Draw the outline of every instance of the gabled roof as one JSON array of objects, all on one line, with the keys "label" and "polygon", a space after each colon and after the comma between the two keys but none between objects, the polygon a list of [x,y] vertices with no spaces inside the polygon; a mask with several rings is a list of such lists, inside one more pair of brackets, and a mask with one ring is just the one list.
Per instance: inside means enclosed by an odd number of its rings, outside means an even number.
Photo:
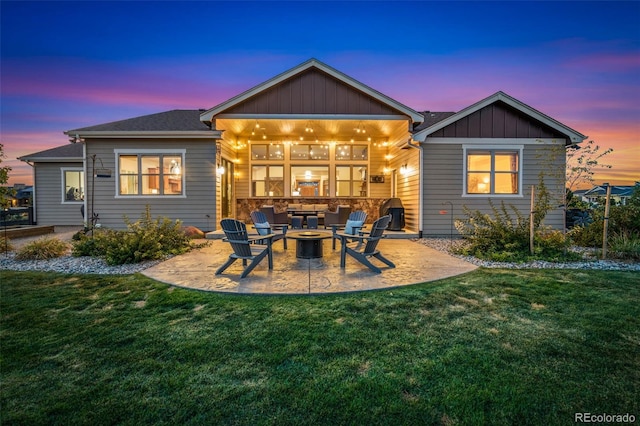
[{"label": "gabled roof", "polygon": [[501,91],[492,95],[428,127],[418,131],[413,135],[413,139],[420,142],[424,142],[427,136],[477,111],[496,102],[502,102],[540,122],[562,134],[567,136],[569,144],[579,143],[585,140],[586,136],[533,108],[512,97]]},{"label": "gabled roof", "polygon": [[50,149],[23,156],[18,158],[19,160],[27,162],[63,162],[68,161],[70,162],[83,161],[83,144],[69,144]]},{"label": "gabled roof", "polygon": [[170,136],[180,133],[181,136],[186,136],[190,133],[194,135],[213,137],[220,133],[213,130],[199,119],[203,110],[172,110],[153,114],[76,129],[65,131],[64,133],[70,136],[91,137],[105,136],[114,137],[146,137],[151,136],[155,137]]},{"label": "gabled roof", "polygon": [[313,58],[252,88],[202,113],[200,119],[204,122],[210,123],[217,115],[276,85],[301,73],[311,68],[315,68],[360,91],[382,103],[410,117],[413,123],[419,123],[423,121],[423,116],[416,111],[371,88],[339,71]]},{"label": "gabled roof", "polygon": [[[630,197],[634,190],[635,186],[631,186],[611,185],[611,195],[619,196],[624,197]],[[584,192],[583,196],[606,196],[607,190],[607,186],[605,185],[600,186],[598,185]]]}]

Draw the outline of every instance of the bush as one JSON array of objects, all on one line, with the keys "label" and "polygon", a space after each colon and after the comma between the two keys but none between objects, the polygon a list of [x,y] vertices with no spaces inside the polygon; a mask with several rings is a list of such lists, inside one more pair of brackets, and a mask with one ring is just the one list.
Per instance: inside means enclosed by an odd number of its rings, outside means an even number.
[{"label": "bush", "polygon": [[[610,207],[608,226],[609,244],[611,247],[616,246],[621,250],[616,250],[616,256],[634,258],[634,241],[640,240],[640,185],[635,190],[627,205],[615,205]],[[599,206],[592,212],[593,222],[585,225],[576,227],[569,232],[569,235],[575,244],[586,247],[601,247],[603,241],[604,219],[604,206]],[[627,257],[625,253],[626,248],[630,250]]]},{"label": "bush", "polygon": [[109,246],[120,242],[120,232],[107,229],[94,229],[91,236],[84,232],[79,232],[72,237],[74,241],[72,251],[72,255],[76,257],[86,256],[95,257],[99,257],[104,256]]},{"label": "bush", "polygon": [[583,257],[579,254],[574,252],[568,251],[570,244],[570,240],[561,231],[544,229],[536,233],[534,237],[534,258],[550,261],[560,261],[579,260]]},{"label": "bush", "polygon": [[4,236],[0,236],[0,253],[5,253],[13,250],[13,246],[9,238],[5,238]]},{"label": "bush", "polygon": [[509,206],[513,213],[513,218],[503,202],[500,209],[496,208],[490,200],[493,216],[477,211],[472,211],[465,207],[463,211],[469,218],[456,221],[456,228],[470,243],[458,249],[458,253],[492,261],[513,262],[522,262],[532,260],[564,261],[578,259],[579,255],[567,251],[568,241],[561,232],[545,229],[536,221],[534,240],[534,254],[530,253],[529,224],[529,219],[524,217],[514,206]]},{"label": "bush", "polygon": [[456,220],[455,225],[457,229],[470,243],[462,248],[459,251],[463,254],[496,261],[505,261],[523,257],[517,254],[528,249],[528,220],[522,217],[518,210],[511,206],[516,219],[512,218],[503,202],[499,210],[490,202],[493,212],[493,216],[477,211],[472,211],[465,206],[462,210],[469,218],[461,220]]},{"label": "bush", "polygon": [[21,260],[46,260],[60,257],[66,254],[69,248],[68,244],[56,238],[46,237],[27,244],[18,250],[16,254],[16,259]]},{"label": "bush", "polygon": [[611,256],[619,259],[640,260],[640,237],[628,231],[616,234],[609,240],[609,252]]},{"label": "bush", "polygon": [[83,235],[74,245],[73,256],[102,256],[109,265],[116,265],[160,259],[170,255],[174,255],[184,253],[190,249],[189,239],[182,230],[180,221],[173,222],[167,218],[152,219],[148,205],[139,221],[132,222],[126,217],[124,218],[128,231],[100,230],[95,230],[93,236]]}]

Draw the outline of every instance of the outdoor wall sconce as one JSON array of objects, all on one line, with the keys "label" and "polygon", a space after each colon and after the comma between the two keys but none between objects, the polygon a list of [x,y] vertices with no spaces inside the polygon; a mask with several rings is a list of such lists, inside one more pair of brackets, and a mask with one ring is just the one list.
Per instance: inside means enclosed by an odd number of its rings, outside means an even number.
[{"label": "outdoor wall sconce", "polygon": [[216,168],[216,171],[218,175],[222,175],[226,172],[225,167],[219,164]]},{"label": "outdoor wall sconce", "polygon": [[400,168],[400,173],[404,176],[406,176],[409,172],[409,170],[407,165],[405,162]]}]

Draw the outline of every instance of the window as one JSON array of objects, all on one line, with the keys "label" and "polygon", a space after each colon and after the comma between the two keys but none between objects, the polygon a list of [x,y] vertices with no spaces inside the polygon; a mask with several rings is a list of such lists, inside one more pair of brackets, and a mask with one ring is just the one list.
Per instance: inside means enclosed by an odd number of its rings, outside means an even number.
[{"label": "window", "polygon": [[336,160],[368,160],[368,145],[337,145],[336,147],[335,156]]},{"label": "window", "polygon": [[466,149],[466,194],[485,194],[496,195],[500,194],[511,195],[519,194],[520,190],[520,167],[521,149],[517,150],[493,149]]},{"label": "window", "polygon": [[367,167],[363,165],[364,166],[336,166],[336,196],[367,196]]},{"label": "window", "polygon": [[316,196],[329,197],[329,166],[291,166],[291,192],[292,196],[311,197]]},{"label": "window", "polygon": [[183,153],[159,153],[127,154],[120,152],[118,156],[118,194],[124,196],[140,195],[147,196],[169,196],[184,195],[183,184],[184,168]]},{"label": "window", "polygon": [[63,202],[82,202],[84,199],[84,171],[81,169],[62,169],[63,183]]},{"label": "window", "polygon": [[284,196],[284,166],[277,166],[261,165],[259,166],[252,166],[252,191],[253,195],[258,197],[265,196],[273,197],[275,196],[280,197]]},{"label": "window", "polygon": [[253,160],[284,160],[284,149],[283,145],[279,144],[251,144],[251,156]]},{"label": "window", "polygon": [[309,144],[295,144],[291,146],[291,152],[290,156],[291,160],[328,160],[329,156],[329,148],[327,145]]}]

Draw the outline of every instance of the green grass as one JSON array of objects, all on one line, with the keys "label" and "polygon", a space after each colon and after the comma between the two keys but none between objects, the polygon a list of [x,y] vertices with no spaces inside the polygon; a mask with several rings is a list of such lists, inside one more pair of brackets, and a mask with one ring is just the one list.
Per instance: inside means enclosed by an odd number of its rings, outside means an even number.
[{"label": "green grass", "polygon": [[640,273],[554,270],[482,270],[433,283],[383,291],[325,296],[246,296],[206,293],[173,288],[140,276],[102,276],[0,271],[1,357],[0,417],[2,424],[234,424],[357,425],[476,424],[563,425],[573,423],[575,412],[640,414]]}]

